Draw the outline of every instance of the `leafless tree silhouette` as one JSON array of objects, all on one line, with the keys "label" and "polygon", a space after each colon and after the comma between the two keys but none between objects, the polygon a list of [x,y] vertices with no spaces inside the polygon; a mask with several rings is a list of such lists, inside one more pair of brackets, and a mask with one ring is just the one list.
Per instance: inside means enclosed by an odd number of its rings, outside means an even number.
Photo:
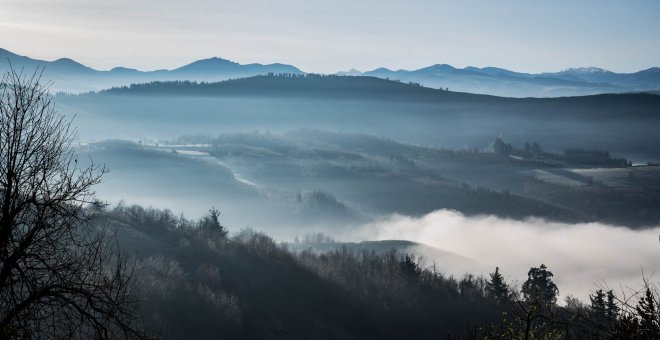
[{"label": "leafless tree silhouette", "polygon": [[12,69],[0,80],[0,338],[8,339],[33,338],[101,338],[141,337],[135,328],[137,301],[131,294],[131,272],[126,262],[108,241],[107,233],[92,224],[93,210],[87,207],[95,202],[93,186],[99,182],[106,169],[95,164],[83,168],[79,167],[76,154],[72,144],[75,131],[67,120],[55,110],[52,98],[48,93],[48,84],[42,83],[40,72],[29,75]]}]

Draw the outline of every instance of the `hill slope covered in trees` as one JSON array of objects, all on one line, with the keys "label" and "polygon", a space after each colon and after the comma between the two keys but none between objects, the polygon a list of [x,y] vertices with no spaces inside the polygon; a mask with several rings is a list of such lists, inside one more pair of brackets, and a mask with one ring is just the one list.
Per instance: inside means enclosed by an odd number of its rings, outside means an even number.
[{"label": "hill slope covered in trees", "polygon": [[656,147],[660,142],[657,131],[660,126],[660,96],[648,94],[626,94],[537,99],[516,99],[452,92],[368,77],[308,76],[277,76],[273,75],[234,80],[216,83],[158,82],[81,95],[62,95],[56,99],[62,113],[76,116],[83,139],[121,138],[136,139],[142,138],[171,139],[184,133],[217,135],[222,132],[269,131],[284,132],[300,128],[312,128],[371,134],[413,144],[453,148],[486,148],[498,135],[517,146],[533,141],[543,144],[547,150],[555,152],[570,148],[603,149],[635,161],[657,161],[660,157]]},{"label": "hill slope covered in trees", "polygon": [[654,336],[660,334],[660,329],[647,327],[649,323],[655,325],[656,314],[644,314],[648,308],[657,308],[654,299],[658,293],[650,288],[636,292],[626,300],[621,292],[595,290],[590,305],[569,297],[563,302],[557,300],[558,290],[550,270],[544,264],[530,269],[527,280],[519,287],[512,286],[497,268],[487,279],[467,274],[460,278],[442,275],[432,266],[405,252],[407,242],[370,242],[360,246],[335,244],[322,251],[311,251],[313,245],[303,242],[326,242],[324,237],[310,237],[295,245],[300,250],[291,253],[287,244],[278,244],[266,234],[245,230],[228,235],[215,210],[197,222],[174,216],[170,211],[122,205],[109,210],[96,210],[97,224],[109,226],[115,231],[121,251],[135,260],[134,283],[140,301],[143,326],[150,332],[170,338],[289,339],[406,339],[472,339],[476,338],[507,339],[532,337],[614,339],[623,336]]}]

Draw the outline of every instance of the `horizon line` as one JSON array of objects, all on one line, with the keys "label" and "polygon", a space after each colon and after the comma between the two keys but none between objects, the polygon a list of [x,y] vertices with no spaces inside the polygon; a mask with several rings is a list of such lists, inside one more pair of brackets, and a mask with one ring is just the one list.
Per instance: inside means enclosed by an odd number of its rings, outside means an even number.
[{"label": "horizon line", "polygon": [[184,64],[170,68],[166,68],[143,69],[122,65],[117,65],[110,68],[99,68],[69,57],[60,57],[53,59],[29,56],[15,52],[1,46],[0,49],[17,56],[28,58],[32,60],[44,62],[55,62],[59,60],[70,60],[98,72],[110,72],[115,69],[120,68],[129,69],[144,73],[162,71],[172,71],[192,64],[201,61],[215,59],[219,59],[237,64],[241,66],[252,65],[283,65],[295,67],[303,73],[328,74],[333,74],[345,72],[349,72],[353,70],[363,73],[370,72],[380,69],[384,69],[395,72],[402,71],[410,72],[434,66],[442,65],[446,65],[459,70],[464,70],[472,67],[480,69],[491,68],[496,68],[518,73],[522,73],[534,75],[540,75],[544,73],[557,73],[570,70],[583,69],[597,69],[620,74],[630,74],[653,69],[660,68],[660,66],[652,66],[640,69],[630,72],[619,72],[608,68],[590,65],[588,66],[575,66],[553,71],[547,70],[540,72],[535,72],[516,70],[504,67],[491,65],[485,66],[480,66],[470,65],[462,67],[446,63],[436,63],[416,68],[400,68],[381,66],[366,70],[360,70],[355,67],[350,67],[329,73],[326,72],[306,71],[295,65],[280,61],[264,63],[262,62],[250,62],[244,63],[222,57],[217,55],[199,59],[195,59]]}]

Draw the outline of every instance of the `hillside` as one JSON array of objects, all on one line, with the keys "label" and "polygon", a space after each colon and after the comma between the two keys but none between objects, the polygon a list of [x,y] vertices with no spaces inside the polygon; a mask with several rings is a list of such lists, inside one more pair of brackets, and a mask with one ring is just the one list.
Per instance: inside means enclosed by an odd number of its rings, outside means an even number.
[{"label": "hillside", "polygon": [[500,105],[519,112],[555,111],[560,114],[584,116],[588,114],[600,116],[623,114],[624,108],[631,108],[625,113],[635,115],[629,118],[659,118],[660,96],[644,93],[604,94],[572,97],[550,98],[509,98],[466,93],[434,89],[411,83],[361,76],[348,77],[308,74],[306,75],[266,75],[209,83],[185,82],[156,82],[137,84],[100,91],[95,94],[102,95],[129,95],[133,96],[148,95],[160,96],[249,97],[314,98],[346,100],[371,100],[424,103],[444,105],[451,104],[471,104]]},{"label": "hillside", "polygon": [[216,135],[221,132],[262,131],[284,132],[301,128],[314,128],[385,136],[403,142],[437,147],[486,149],[498,135],[520,147],[526,142],[539,142],[553,152],[569,148],[604,149],[637,162],[660,160],[660,154],[655,146],[660,142],[660,137],[656,132],[660,124],[660,96],[649,94],[609,94],[577,97],[516,99],[445,91],[370,77],[308,76],[260,76],[214,83],[158,82],[122,87],[88,94],[59,96],[56,101],[64,114],[76,115],[83,139],[116,138],[172,138],[182,133]]},{"label": "hillside", "polygon": [[[98,188],[99,197],[114,203],[124,199],[132,203],[150,204],[159,207],[173,207],[197,218],[207,212],[207,204],[223,206],[226,221],[232,224],[259,228],[281,239],[291,239],[295,235],[321,230],[341,234],[360,224],[397,213],[412,216],[423,216],[439,209],[455,210],[469,216],[486,214],[519,220],[533,217],[566,222],[600,222],[637,228],[652,226],[660,222],[660,212],[653,208],[660,203],[660,166],[629,166],[626,160],[613,158],[605,152],[587,152],[549,153],[539,144],[529,154],[517,147],[510,155],[497,154],[494,150],[460,150],[438,149],[408,145],[373,136],[312,130],[298,130],[286,134],[258,133],[223,134],[216,137],[193,136],[160,143],[100,142],[81,146],[77,151],[96,162],[107,164],[111,171]],[[259,214],[251,213],[254,206],[259,206]]]},{"label": "hillside", "polygon": [[417,339],[433,339],[446,336],[461,337],[469,332],[469,326],[484,326],[489,322],[497,322],[502,309],[484,296],[482,279],[471,276],[459,279],[420,269],[413,263],[406,263],[396,250],[372,252],[369,246],[357,251],[341,248],[318,255],[305,251],[295,255],[266,235],[249,230],[236,231],[229,239],[204,225],[204,221],[192,221],[174,217],[171,212],[132,206],[120,206],[114,209],[100,212],[99,225],[110,225],[117,234],[121,250],[135,261],[136,269],[134,276],[142,308],[141,319],[148,330],[173,338],[215,339],[220,335],[226,339],[363,339],[367,338],[394,339],[411,336]]},{"label": "hillside", "polygon": [[[420,245],[400,240],[326,244],[326,249],[314,251],[312,243],[280,244],[265,234],[246,229],[238,231],[214,222],[207,216],[197,221],[176,217],[168,210],[121,205],[114,208],[95,210],[97,226],[107,226],[117,237],[119,250],[130,259],[133,267],[134,293],[140,304],[139,323],[150,333],[164,338],[227,339],[469,339],[482,338],[505,339],[517,338],[524,334],[527,300],[518,300],[508,295],[502,298],[492,293],[492,279],[466,273],[459,278],[446,275],[436,269],[448,264],[449,259],[432,262],[423,261],[411,247]],[[566,298],[566,304],[556,309],[547,325],[533,329],[535,334],[546,334],[552,331],[564,331],[582,338],[594,338],[602,328],[589,307],[575,298]],[[291,246],[309,246],[309,250],[289,251]],[[525,274],[503,272],[508,276]],[[623,306],[627,314],[633,307]],[[511,292],[519,290],[516,286],[510,286]],[[627,319],[615,320],[623,324]]]}]

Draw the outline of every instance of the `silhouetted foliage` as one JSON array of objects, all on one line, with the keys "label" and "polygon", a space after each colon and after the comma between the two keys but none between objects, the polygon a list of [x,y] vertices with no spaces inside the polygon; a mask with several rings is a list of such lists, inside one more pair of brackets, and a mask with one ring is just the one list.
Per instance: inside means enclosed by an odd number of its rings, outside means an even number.
[{"label": "silhouetted foliage", "polygon": [[219,218],[221,214],[219,210],[214,207],[212,207],[209,211],[208,215],[202,218],[200,222],[200,227],[205,230],[216,233],[222,237],[225,237],[227,234],[225,227],[220,224]]},{"label": "silhouetted foliage", "polygon": [[617,304],[615,296],[612,290],[607,291],[607,299],[605,307],[608,324],[611,327],[617,319],[619,315],[620,308]]},{"label": "silhouetted foliage", "polygon": [[591,306],[590,306],[593,318],[596,322],[600,323],[604,323],[606,319],[606,307],[605,294],[602,289],[598,289],[594,295],[590,295]]},{"label": "silhouetted foliage", "polygon": [[[100,222],[115,226],[120,236],[119,244],[137,256],[137,287],[144,311],[143,318],[148,327],[161,330],[170,338],[186,338],[194,328],[196,338],[217,338],[219,333],[225,338],[375,338],[393,339],[408,338],[569,339],[638,339],[653,335],[658,326],[657,293],[651,288],[621,301],[612,291],[597,290],[592,296],[593,302],[589,307],[569,296],[564,307],[556,304],[558,288],[554,283],[552,273],[543,265],[531,268],[522,287],[522,296],[506,282],[498,268],[486,279],[467,274],[459,279],[437,273],[435,265],[427,265],[411,254],[365,248],[351,248],[322,234],[307,234],[297,246],[317,244],[325,251],[302,250],[294,254],[265,234],[246,228],[228,237],[206,230],[202,223],[175,216],[167,210],[119,205],[110,211],[99,210]],[[627,304],[640,295],[635,305]]]},{"label": "silhouetted foliage", "polygon": [[47,91],[38,74],[30,76],[11,70],[0,81],[0,338],[99,338],[140,337],[135,328],[137,302],[131,291],[131,273],[122,257],[108,246],[104,229],[94,229],[90,224],[96,211],[85,206],[97,204],[92,189],[100,180],[106,169],[93,164],[85,168],[78,167],[78,161],[71,145],[75,132],[63,116],[57,113]]},{"label": "silhouetted foliage", "polygon": [[644,296],[640,299],[636,309],[640,319],[639,330],[639,335],[646,339],[655,339],[660,338],[660,326],[658,320],[658,311],[657,302],[650,288],[646,288]]},{"label": "silhouetted foliage", "polygon": [[[467,275],[460,279],[445,276],[421,265],[418,259],[410,254],[400,255],[393,251],[348,250],[338,243],[334,249],[318,254],[306,250],[295,255],[263,233],[245,229],[226,237],[207,231],[200,222],[175,217],[167,210],[120,205],[110,210],[101,212],[101,222],[116,226],[121,247],[137,256],[136,281],[144,312],[143,319],[149,328],[162,330],[169,338],[187,338],[193,329],[195,338],[242,338],[260,339],[281,337],[344,338],[381,338],[398,339],[407,337],[435,339],[439,336],[462,336],[469,324],[485,324],[499,319],[501,308],[485,296],[485,279]],[[313,234],[302,237],[307,241],[336,242],[323,235]]]},{"label": "silhouetted foliage", "polygon": [[406,254],[399,264],[400,271],[401,275],[410,280],[414,281],[418,279],[421,274],[421,270],[418,265],[415,261],[415,256],[410,254]]},{"label": "silhouetted foliage", "polygon": [[498,303],[506,303],[510,302],[511,296],[510,288],[505,281],[503,276],[499,271],[499,267],[496,267],[495,271],[489,274],[490,279],[486,284],[486,293],[488,297],[492,299]]},{"label": "silhouetted foliage", "polygon": [[532,267],[528,273],[528,278],[524,283],[522,287],[522,292],[526,302],[532,305],[535,305],[539,307],[547,307],[555,305],[558,293],[558,288],[552,280],[553,275],[543,263],[540,267]]}]

